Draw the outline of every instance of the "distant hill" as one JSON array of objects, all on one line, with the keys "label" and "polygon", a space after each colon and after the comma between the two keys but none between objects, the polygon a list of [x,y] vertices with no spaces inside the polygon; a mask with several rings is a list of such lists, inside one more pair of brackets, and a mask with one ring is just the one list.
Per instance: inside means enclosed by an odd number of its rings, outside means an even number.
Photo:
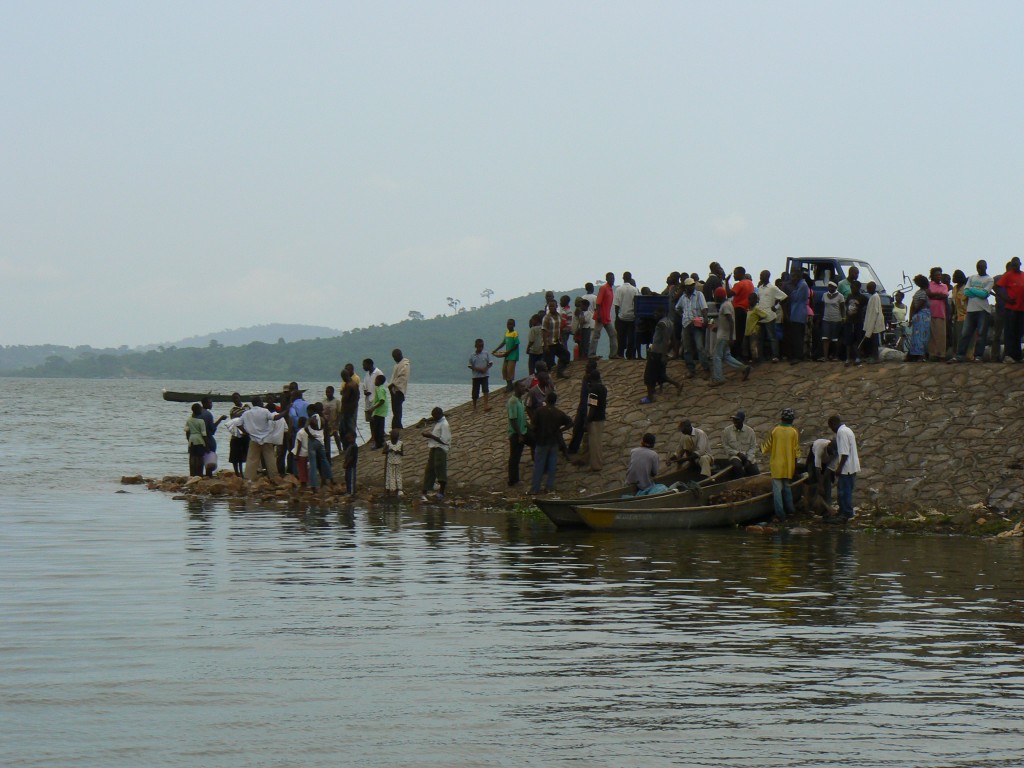
[{"label": "distant hill", "polygon": [[[543,306],[543,292],[430,319],[409,319],[393,325],[381,325],[347,331],[335,337],[296,341],[254,342],[240,346],[224,346],[219,334],[212,334],[213,345],[182,348],[174,345],[142,352],[106,352],[84,355],[71,362],[53,354],[40,365],[7,374],[27,377],[154,378],[228,380],[336,380],[344,363],[351,362],[360,370],[362,358],[372,358],[389,376],[393,363],[389,352],[395,347],[401,348],[412,363],[413,381],[444,383],[469,381],[467,363],[475,338],[483,337],[488,349],[496,348],[503,336],[507,318],[515,318],[523,341],[523,362],[519,368],[525,372],[525,351],[529,317]],[[491,377],[501,380],[498,371]],[[581,289],[566,293],[578,295]]]},{"label": "distant hill", "polygon": [[225,346],[240,346],[254,342],[277,343],[279,339],[289,342],[311,339],[336,337],[342,334],[341,330],[320,326],[274,323],[220,331],[187,338],[176,341],[138,347],[133,351],[145,351],[173,346],[180,348],[209,346],[212,341]]},{"label": "distant hill", "polygon": [[276,343],[281,339],[287,342],[309,339],[339,337],[343,331],[326,327],[294,324],[266,324],[222,331],[160,344],[146,345],[130,348],[126,344],[116,348],[95,348],[85,344],[74,347],[59,345],[20,345],[0,346],[0,374],[8,374],[18,370],[44,365],[53,356],[68,362],[101,356],[119,356],[135,352],[142,352],[172,347],[182,348],[205,347],[212,345],[240,346],[254,342]]}]

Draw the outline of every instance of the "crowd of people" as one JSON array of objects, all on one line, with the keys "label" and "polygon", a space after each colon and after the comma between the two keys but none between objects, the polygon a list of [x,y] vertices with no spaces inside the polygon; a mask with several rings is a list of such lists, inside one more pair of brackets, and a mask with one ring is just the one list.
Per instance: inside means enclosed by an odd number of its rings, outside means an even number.
[{"label": "crowd of people", "polygon": [[[1016,257],[994,278],[981,260],[971,277],[956,269],[951,276],[938,267],[913,279],[917,289],[906,305],[902,291],[895,292],[890,319],[883,311],[877,284],[861,285],[856,265],[840,281],[829,280],[822,291],[797,267],[773,281],[770,271],[761,271],[757,283],[742,266],[728,273],[717,263],[710,264],[707,277],[673,271],[659,293],[638,285],[630,272],[606,275],[603,284],[586,283],[580,296],[546,294],[544,306],[529,318],[526,342],[527,377],[516,376],[522,350],[515,318],[508,319],[502,341],[490,351],[480,337],[468,357],[472,408],[490,412],[489,380],[496,359],[500,361],[507,399],[508,485],[518,486],[523,453],[528,446],[533,460],[530,492],[554,489],[559,456],[599,472],[604,468],[603,437],[608,395],[598,364],[602,340],[606,338],[607,359],[643,360],[644,405],[654,402],[666,384],[681,392],[682,382],[668,376],[668,360],[683,359],[685,377],[708,376],[710,386],[720,386],[727,366],[745,381],[758,363],[842,360],[848,366],[878,360],[884,331],[906,339],[908,361],[1021,360],[1021,337],[1024,332],[1024,276]],[[363,359],[361,376],[350,362],[342,369],[340,390],[328,386],[323,399],[310,404],[294,381],[277,396],[257,397],[244,404],[236,392],[229,415],[214,419],[209,401],[195,404],[185,426],[191,475],[210,474],[216,467],[216,431],[223,421],[231,436],[229,459],[236,474],[252,480],[262,468],[272,480],[288,472],[313,490],[334,482],[331,460],[334,449],[341,455],[347,493],[355,494],[360,410],[370,435],[363,447],[384,453],[386,492],[402,495],[403,408],[412,366],[400,349],[395,349],[390,380],[371,359]],[[840,518],[851,517],[853,480],[860,467],[850,429],[837,422],[835,440],[817,440],[807,465],[817,478],[837,477]],[[786,489],[796,464],[792,420],[785,413],[762,447],[770,457],[778,518],[783,519],[792,506]],[[444,498],[451,433],[442,409],[434,408],[431,428],[421,434],[430,444],[421,490]],[[740,411],[722,434],[724,457],[746,473],[757,472],[756,440]],[[713,458],[706,432],[685,420],[669,462],[689,462],[710,476]],[[555,383],[580,363],[585,367],[573,416],[560,409]],[[650,492],[658,465],[647,453],[638,453],[627,475],[639,494]],[[578,458],[586,438],[586,461]],[[829,500],[831,485],[820,488]]]}]

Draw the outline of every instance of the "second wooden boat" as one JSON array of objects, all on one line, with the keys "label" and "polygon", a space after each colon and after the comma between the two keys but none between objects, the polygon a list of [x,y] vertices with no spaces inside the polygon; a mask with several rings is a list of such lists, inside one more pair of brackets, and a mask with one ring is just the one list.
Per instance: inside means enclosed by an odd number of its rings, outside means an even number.
[{"label": "second wooden boat", "polygon": [[[622,486],[603,492],[580,497],[560,498],[534,498],[534,502],[558,528],[584,527],[584,523],[576,513],[576,505],[611,504],[634,502],[640,499],[651,499],[662,498],[664,494],[652,496],[640,497],[633,496],[633,489],[628,486]],[[733,477],[734,467],[725,461],[713,465],[713,473],[711,477],[702,479],[698,467],[690,466],[668,472],[655,477],[656,482],[669,486],[678,482],[685,483],[698,483],[703,486],[716,484]]]}]

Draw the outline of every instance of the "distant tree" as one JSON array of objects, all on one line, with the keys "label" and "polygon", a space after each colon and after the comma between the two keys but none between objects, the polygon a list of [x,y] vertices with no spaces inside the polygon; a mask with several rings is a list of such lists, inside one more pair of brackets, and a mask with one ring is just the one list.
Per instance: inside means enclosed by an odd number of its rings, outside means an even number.
[{"label": "distant tree", "polygon": [[480,296],[486,299],[487,303],[490,304],[491,298],[494,294],[494,290],[487,288],[481,292]]},{"label": "distant tree", "polygon": [[278,346],[279,345],[283,345],[286,343],[284,338],[283,337],[279,337],[277,341]]},{"label": "distant tree", "polygon": [[[208,348],[215,349],[221,348],[224,346],[219,341],[215,339],[211,339],[208,344]],[[284,343],[283,338],[277,343]]]},{"label": "distant tree", "polygon": [[459,299],[448,296],[450,297],[446,297],[446,301],[453,312],[457,312],[459,305],[462,303]]},{"label": "distant tree", "polygon": [[424,314],[418,311],[413,310],[408,312],[408,318],[412,320],[424,320],[425,318]]}]

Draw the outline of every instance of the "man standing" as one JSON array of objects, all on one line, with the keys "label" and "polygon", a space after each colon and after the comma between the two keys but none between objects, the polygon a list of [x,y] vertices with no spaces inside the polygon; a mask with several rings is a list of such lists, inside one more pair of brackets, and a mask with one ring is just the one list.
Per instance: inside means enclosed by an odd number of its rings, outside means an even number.
[{"label": "man standing", "polygon": [[623,284],[616,289],[614,295],[614,300],[616,323],[615,323],[619,353],[618,358],[636,359],[635,314],[635,296],[639,293],[632,283],[631,273],[627,271],[622,274]]},{"label": "man standing", "polygon": [[391,381],[388,387],[391,398],[392,415],[391,430],[403,429],[402,417],[404,403],[408,389],[411,366],[410,360],[404,357],[402,351],[397,348],[392,351],[392,357],[395,362]]},{"label": "man standing", "polygon": [[759,474],[760,470],[756,458],[757,444],[755,432],[750,426],[745,424],[745,412],[740,410],[731,418],[731,424],[723,429],[722,442],[726,459],[731,463],[739,475],[752,476]]},{"label": "man standing", "polygon": [[558,378],[565,378],[565,368],[569,365],[568,353],[562,345],[561,337],[562,329],[562,318],[556,301],[552,298],[548,303],[548,307],[542,321],[542,338],[546,363],[550,369],[554,369]]},{"label": "man standing", "polygon": [[983,360],[991,317],[992,307],[989,301],[994,285],[993,277],[987,275],[987,264],[985,260],[979,260],[976,265],[977,273],[968,278],[964,292],[967,298],[967,312],[956,356],[950,360],[963,361],[972,342],[977,334],[974,359],[979,362]]},{"label": "man standing", "polygon": [[641,446],[633,448],[630,453],[629,463],[625,481],[627,485],[633,486],[637,495],[644,495],[655,483],[655,477],[660,471],[660,461],[658,455],[654,449],[656,438],[652,433],[645,433],[642,437]]},{"label": "man standing", "polygon": [[603,467],[603,434],[606,417],[607,389],[602,382],[600,373],[596,368],[590,372],[588,391],[586,426],[588,442],[589,464],[591,471],[600,471]]},{"label": "man standing", "polygon": [[737,334],[738,312],[734,306],[734,299],[727,296],[727,290],[723,287],[717,287],[714,293],[715,299],[720,302],[718,317],[712,329],[717,331],[714,349],[712,355],[712,377],[710,386],[720,386],[724,381],[723,364],[727,364],[731,367],[741,371],[741,378],[744,382],[749,377],[751,370],[751,365],[745,365],[734,357],[735,346],[733,343]]},{"label": "man standing", "polygon": [[796,464],[799,448],[799,433],[793,425],[795,414],[794,409],[786,408],[781,412],[781,423],[773,428],[767,440],[762,446],[762,452],[769,455],[772,480],[775,519],[780,522],[784,522],[789,514],[794,513],[794,507],[791,486],[796,469]]},{"label": "man standing", "polygon": [[845,333],[844,337],[847,357],[844,365],[849,366],[851,362],[857,365],[861,365],[860,353],[864,330],[864,320],[868,299],[860,291],[860,282],[854,279],[850,284],[850,294],[846,300],[845,311]]},{"label": "man standing", "polygon": [[699,466],[701,476],[706,478],[712,476],[712,463],[713,459],[707,434],[701,429],[694,427],[690,420],[682,420],[679,425],[680,438],[677,447],[670,457],[669,461],[676,461],[679,465],[690,464],[695,464]]},{"label": "man standing", "polygon": [[1022,352],[1021,337],[1024,332],[1024,274],[1021,270],[1021,260],[1015,256],[1009,263],[1006,271],[996,283],[1002,291],[1004,298],[1004,350],[1006,357],[1017,363],[1022,362]]},{"label": "man standing", "polygon": [[508,318],[506,325],[506,330],[502,343],[492,350],[492,354],[503,359],[502,368],[502,377],[506,385],[506,392],[512,392],[517,363],[519,359],[520,342],[514,319]]},{"label": "man standing", "polygon": [[341,443],[339,431],[341,412],[341,402],[335,395],[335,390],[334,386],[327,386],[325,392],[325,399],[320,404],[323,419],[324,443],[327,461],[331,461],[332,445],[332,437],[340,454],[341,448]]},{"label": "man standing", "polygon": [[659,307],[654,312],[656,322],[651,343],[648,349],[648,355],[644,373],[644,380],[647,390],[647,395],[640,400],[640,404],[649,404],[654,402],[656,388],[666,383],[673,384],[678,395],[682,388],[680,384],[667,376],[667,357],[674,333],[672,321],[666,316],[663,308]]},{"label": "man standing", "polygon": [[527,422],[525,408],[522,401],[526,385],[522,382],[515,382],[510,396],[507,402],[508,436],[510,450],[508,468],[508,487],[514,487],[520,482],[520,463],[526,439],[527,429]]},{"label": "man standing", "polygon": [[484,348],[484,340],[479,338],[475,340],[475,352],[469,356],[468,367],[471,371],[472,388],[471,393],[472,405],[475,411],[481,392],[483,395],[484,409],[485,413],[490,410],[488,402],[489,396],[489,371],[493,364],[489,353]]},{"label": "man standing", "polygon": [[250,439],[245,465],[244,474],[245,479],[250,481],[255,480],[262,461],[269,478],[275,481],[279,478],[274,448],[274,421],[283,418],[281,414],[273,415],[265,408],[261,397],[253,397],[252,408],[241,414],[241,426]]},{"label": "man standing", "polygon": [[683,285],[683,292],[677,303],[676,308],[680,316],[682,341],[687,372],[687,377],[695,377],[696,367],[695,354],[705,371],[710,370],[705,347],[705,327],[707,322],[708,306],[704,294],[695,290],[696,282],[693,278],[685,278]]},{"label": "man standing", "polygon": [[580,356],[584,358],[589,357],[591,352],[591,346],[595,324],[597,301],[594,284],[588,281],[585,285],[585,293],[581,298],[588,303],[583,312],[584,316],[581,319],[581,323]]},{"label": "man standing", "polygon": [[805,334],[808,316],[808,309],[809,289],[801,267],[795,266],[791,275],[792,283],[792,289],[789,295],[788,305],[787,336],[791,342],[788,350],[791,366],[804,360]]},{"label": "man standing", "polygon": [[612,324],[613,318],[612,314],[614,302],[614,274],[610,272],[606,274],[606,281],[600,288],[596,297],[594,317],[594,328],[589,355],[593,357],[598,357],[598,346],[601,336],[602,330],[607,334],[609,341],[609,359],[615,358],[617,351],[616,333]]},{"label": "man standing", "polygon": [[851,282],[859,280],[859,268],[856,266],[850,266],[844,278],[840,280],[837,286],[838,291],[843,297],[845,299],[849,298],[851,291]]},{"label": "man standing", "polygon": [[433,429],[421,433],[428,440],[429,452],[424,474],[423,488],[424,500],[426,495],[432,492],[435,482],[439,485],[436,499],[444,500],[447,481],[447,464],[448,454],[451,442],[451,433],[449,425],[443,411],[440,407],[434,407],[431,413],[434,423]]},{"label": "man standing", "polygon": [[942,280],[942,267],[933,267],[930,271],[930,279],[927,293],[931,313],[930,332],[928,347],[929,360],[940,361],[945,358],[946,350],[946,331],[949,287]]},{"label": "man standing", "polygon": [[363,406],[366,423],[370,424],[374,407],[376,390],[376,378],[383,375],[382,371],[376,367],[372,359],[367,358],[362,361],[362,368],[366,374],[360,383],[363,400]]},{"label": "man standing", "polygon": [[846,522],[854,517],[853,496],[856,475],[860,470],[860,466],[855,435],[851,429],[845,425],[838,415],[832,415],[828,421],[828,425],[836,435],[836,450],[838,457],[835,473],[837,478],[837,496],[840,517]]},{"label": "man standing", "polygon": [[341,371],[342,386],[340,396],[341,403],[340,408],[340,417],[339,432],[343,449],[348,445],[346,436],[350,434],[354,435],[356,431],[357,414],[360,400],[360,388],[353,379],[353,372],[347,367]]},{"label": "man standing", "polygon": [[545,404],[534,411],[532,417],[535,444],[534,453],[534,464],[531,488],[531,493],[536,494],[540,492],[541,482],[545,474],[547,475],[546,489],[549,493],[555,489],[557,459],[562,441],[562,430],[572,427],[572,419],[566,414],[556,407],[557,393],[553,391],[547,395]]},{"label": "man standing", "polygon": [[[752,280],[747,278],[745,267],[736,267],[733,274],[734,281],[730,291],[726,291],[731,295],[733,312],[735,316],[735,327],[740,331],[734,332],[731,343],[732,358],[743,359],[749,356],[744,353],[745,332],[747,321],[747,313],[750,308],[750,296],[756,292]],[[716,298],[717,291],[713,291],[712,296]]]},{"label": "man standing", "polygon": [[869,357],[871,361],[878,362],[881,348],[881,334],[885,331],[886,325],[880,297],[875,282],[869,281],[866,287],[868,298],[864,316],[864,329],[865,357]]}]

